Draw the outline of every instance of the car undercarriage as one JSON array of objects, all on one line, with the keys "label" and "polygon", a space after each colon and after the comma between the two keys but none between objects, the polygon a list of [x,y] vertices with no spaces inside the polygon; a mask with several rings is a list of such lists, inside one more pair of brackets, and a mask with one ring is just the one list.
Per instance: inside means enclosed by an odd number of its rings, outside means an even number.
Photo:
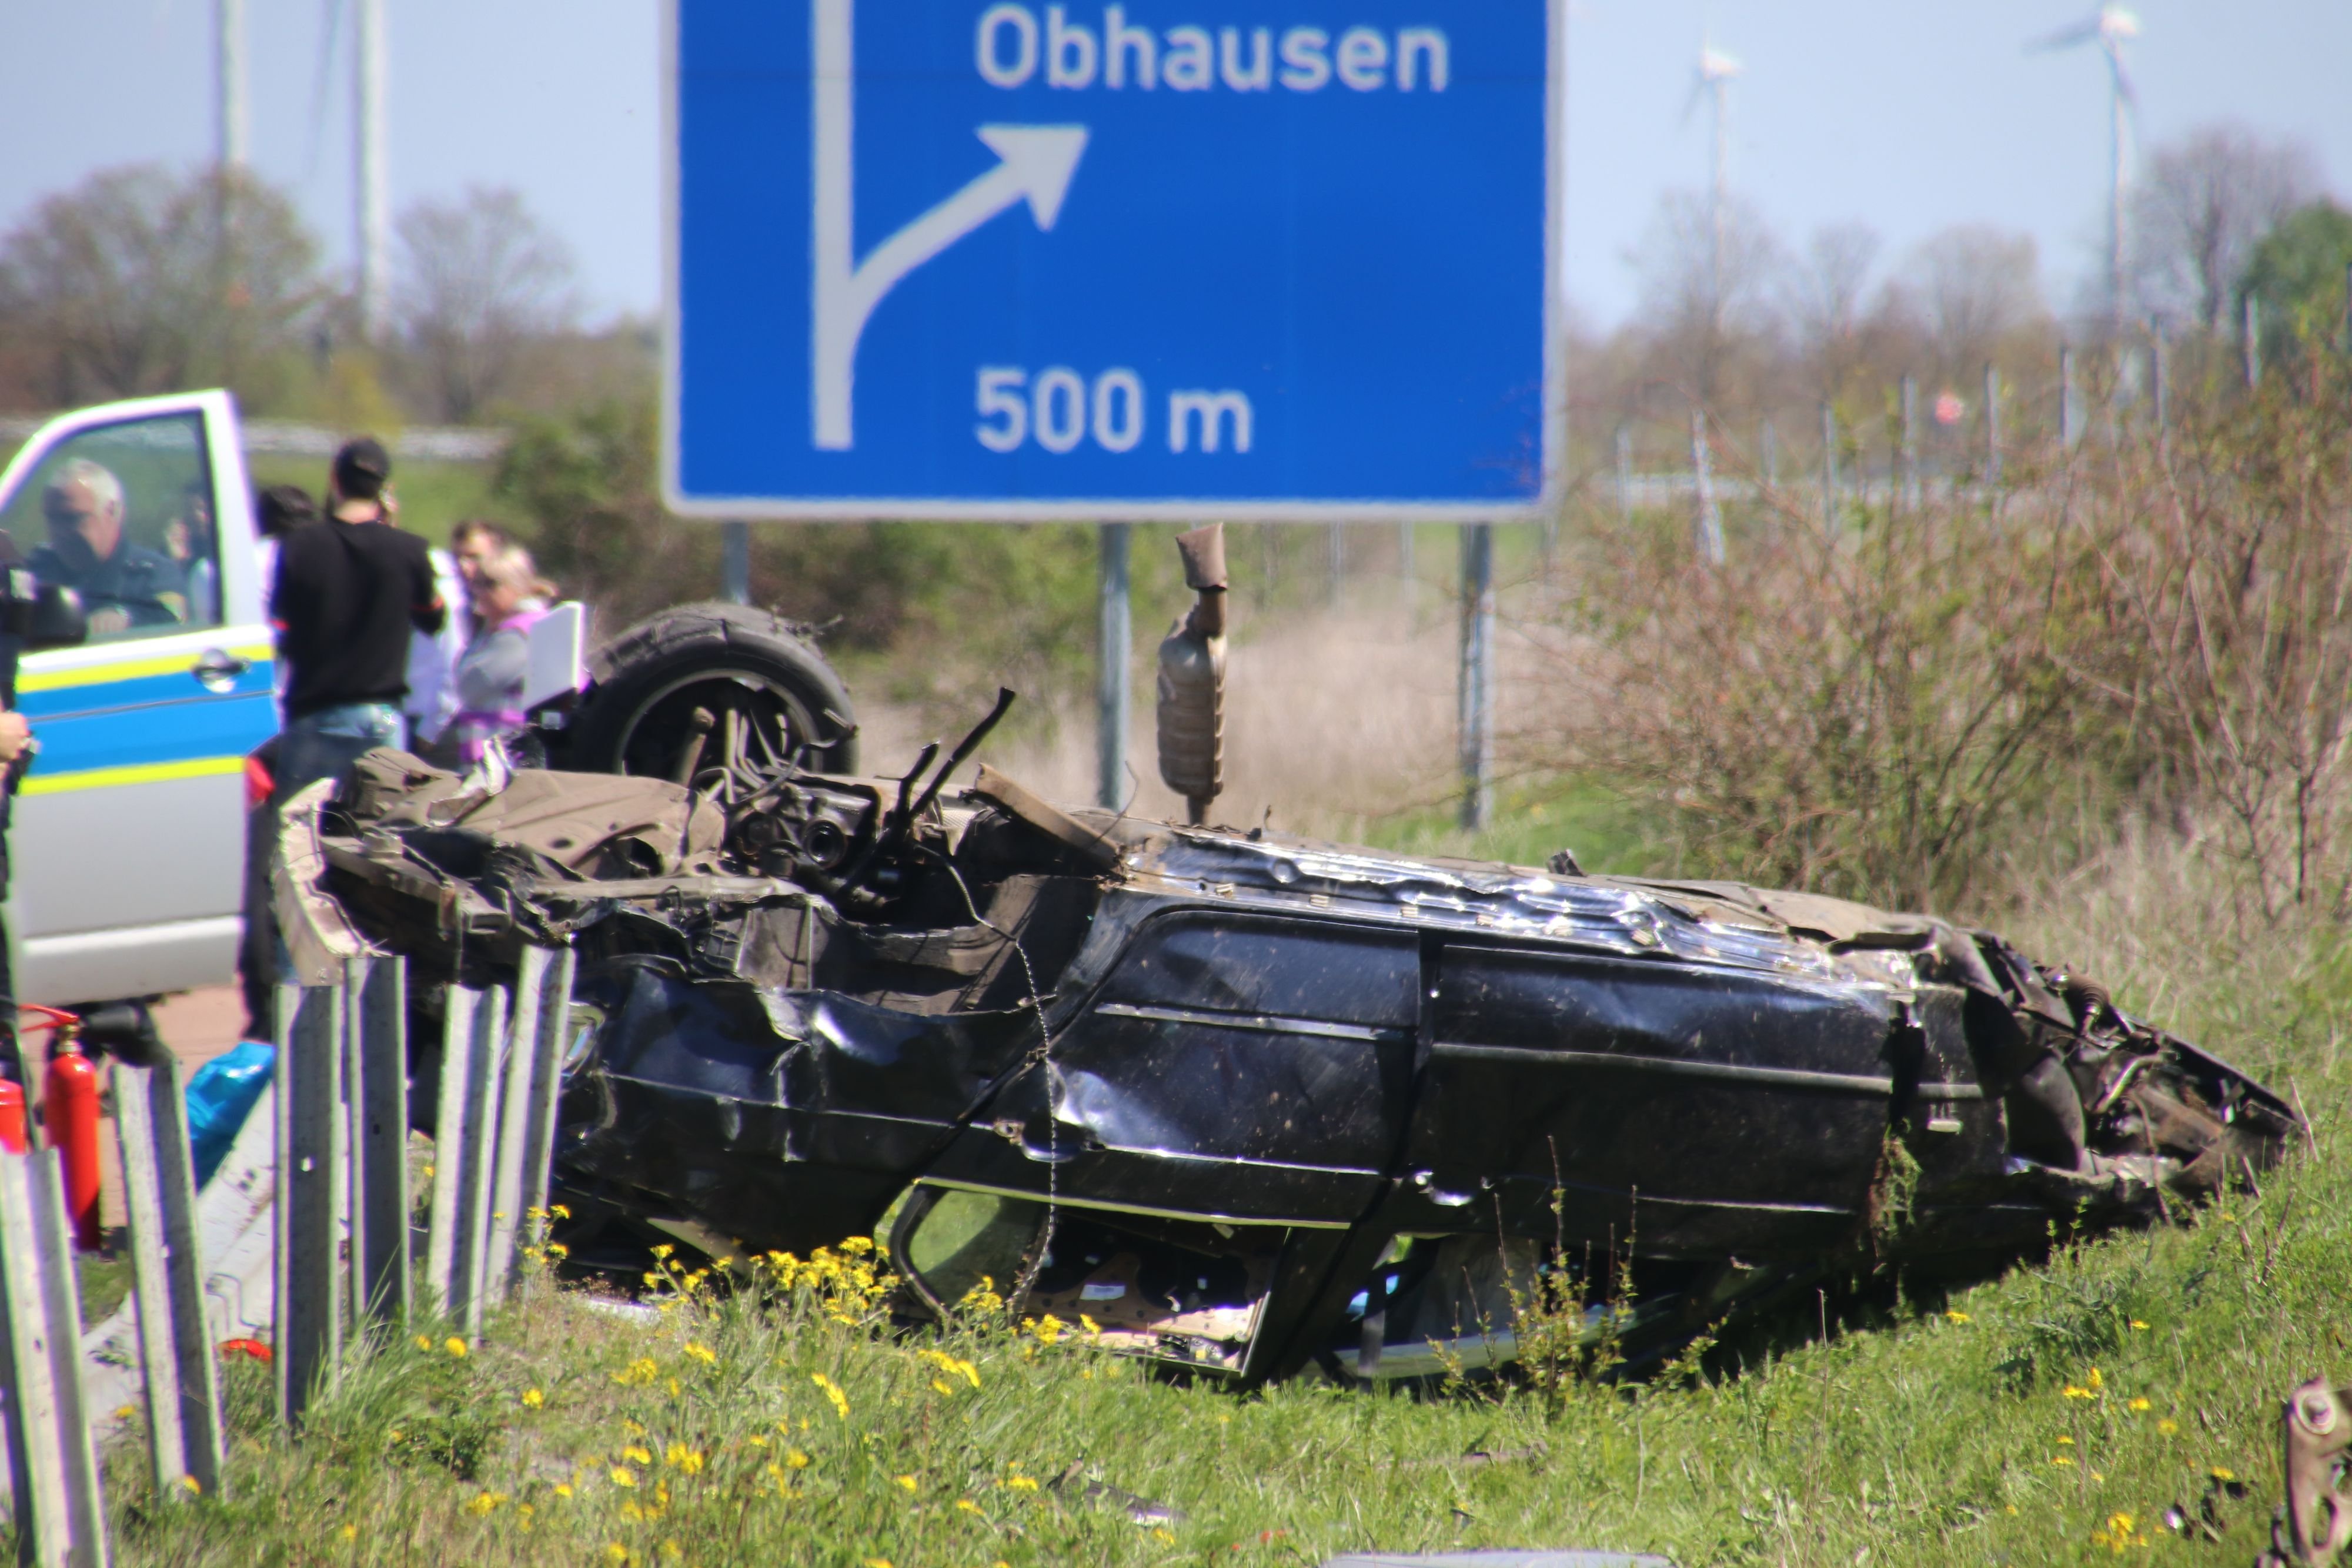
[{"label": "car undercarriage", "polygon": [[1825,1281],[1874,1274],[1931,1281],[1982,1278],[2071,1234],[2149,1222],[2275,1164],[2301,1123],[2284,1102],[2225,1062],[2121,1010],[2095,983],[2029,958],[1995,935],[1811,894],[1393,855],[1251,831],[1060,810],[990,768],[949,789],[987,726],[936,768],[934,750],[903,779],[863,779],[734,759],[668,780],[488,767],[461,779],[398,752],[373,752],[337,796],[289,813],[301,873],[280,880],[280,917],[406,956],[416,1082],[431,1082],[446,987],[509,984],[525,946],[570,946],[578,959],[553,1172],[576,1261],[625,1264],[650,1238],[686,1241],[715,1257],[810,1249],[872,1233],[890,1252],[905,1313],[942,1317],[981,1291],[1026,1315],[1089,1321],[1114,1349],[1232,1378],[1430,1376],[1511,1360],[1530,1307],[1567,1301],[1634,1366]]}]

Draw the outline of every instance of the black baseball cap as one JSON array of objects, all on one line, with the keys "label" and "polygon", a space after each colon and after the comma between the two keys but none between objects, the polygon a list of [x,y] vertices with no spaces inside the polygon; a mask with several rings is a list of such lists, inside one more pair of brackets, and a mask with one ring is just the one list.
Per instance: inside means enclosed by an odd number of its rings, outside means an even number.
[{"label": "black baseball cap", "polygon": [[361,436],[345,443],[333,459],[332,473],[337,494],[347,499],[373,499],[379,496],[391,473],[391,460],[385,447],[373,436]]}]

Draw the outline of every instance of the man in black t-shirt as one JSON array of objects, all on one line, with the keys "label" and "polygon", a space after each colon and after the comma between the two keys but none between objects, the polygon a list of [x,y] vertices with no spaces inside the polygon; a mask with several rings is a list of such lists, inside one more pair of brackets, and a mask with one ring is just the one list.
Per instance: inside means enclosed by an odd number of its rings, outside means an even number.
[{"label": "man in black t-shirt", "polygon": [[287,721],[278,745],[275,798],[279,803],[316,779],[338,776],[371,748],[404,744],[403,714],[411,628],[433,634],[446,615],[425,541],[394,528],[388,454],[373,437],[347,442],[333,462],[328,517],[286,535],[278,549],[269,611],[288,672],[284,698]]}]

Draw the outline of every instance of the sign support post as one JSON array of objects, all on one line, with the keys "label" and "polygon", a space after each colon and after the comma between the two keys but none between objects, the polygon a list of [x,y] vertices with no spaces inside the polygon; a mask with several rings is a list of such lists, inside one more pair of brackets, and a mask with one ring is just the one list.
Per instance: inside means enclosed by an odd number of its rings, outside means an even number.
[{"label": "sign support post", "polygon": [[1130,716],[1131,611],[1129,587],[1130,524],[1122,522],[1098,524],[1097,762],[1097,803],[1106,809],[1118,810],[1128,795],[1126,745]]},{"label": "sign support post", "polygon": [[1459,821],[1465,830],[1483,831],[1490,821],[1492,807],[1492,770],[1495,728],[1495,648],[1496,598],[1493,579],[1493,524],[1477,523],[1462,525],[1462,618],[1458,686],[1460,752],[1465,785]]}]

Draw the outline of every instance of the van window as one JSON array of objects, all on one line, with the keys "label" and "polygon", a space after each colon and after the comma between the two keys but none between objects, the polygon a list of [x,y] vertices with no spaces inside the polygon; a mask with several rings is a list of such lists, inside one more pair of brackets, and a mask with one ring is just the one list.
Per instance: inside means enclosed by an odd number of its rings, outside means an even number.
[{"label": "van window", "polygon": [[75,433],[47,451],[0,511],[0,522],[41,580],[79,591],[88,614],[91,642],[127,640],[220,624],[221,612],[218,532],[213,511],[214,492],[200,413],[185,413],[121,422]]}]

